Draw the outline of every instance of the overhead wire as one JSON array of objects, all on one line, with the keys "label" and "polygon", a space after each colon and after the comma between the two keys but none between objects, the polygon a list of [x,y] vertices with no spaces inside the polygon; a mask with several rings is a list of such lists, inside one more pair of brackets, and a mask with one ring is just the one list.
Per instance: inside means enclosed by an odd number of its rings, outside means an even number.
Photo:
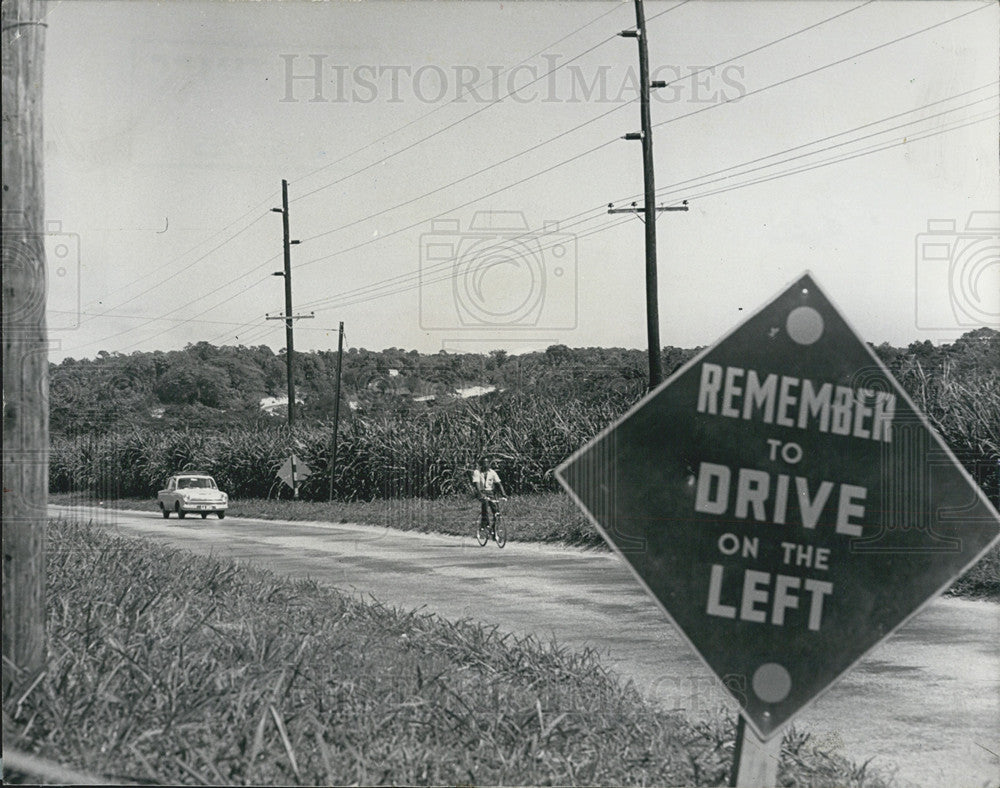
[{"label": "overhead wire", "polygon": [[[440,278],[427,278],[427,273],[437,273],[433,268],[399,276],[377,283],[342,293],[336,296],[309,302],[306,306],[313,307],[320,307],[325,304],[334,304],[339,307],[363,302],[367,299],[363,296],[371,296],[377,298],[417,289],[422,286],[449,278],[453,275],[450,271],[454,268],[454,261],[449,261],[440,265],[440,271],[449,271]],[[726,177],[740,177],[758,170],[785,165],[801,159],[805,159],[827,151],[907,127],[923,123],[951,112],[959,111],[996,98],[995,95],[952,109],[877,132],[848,140],[839,144],[802,154],[751,170],[740,172],[734,172],[746,166],[746,162],[707,175],[713,175],[733,169],[734,174]],[[795,174],[831,164],[855,158],[859,155],[876,152],[911,141],[923,139],[936,133],[942,133],[955,129],[945,128],[941,130],[932,129],[927,132],[917,132],[909,134],[900,141],[886,144],[880,143],[860,152],[849,152],[819,163],[806,164],[788,171],[749,182],[737,184],[732,188],[741,188],[746,185],[752,185],[788,175]],[[778,156],[795,150],[869,127],[874,124],[864,124],[855,128],[783,151],[753,160],[749,164]],[[689,184],[700,179],[688,179],[665,187],[661,190],[664,194],[679,190],[678,185]],[[688,199],[700,199],[727,191],[729,189],[720,189],[691,195]],[[722,179],[715,179],[689,186],[688,189],[696,189],[710,185]],[[930,106],[965,95],[974,91],[966,91],[948,99],[930,103],[918,109],[924,109]],[[565,224],[566,220],[558,222],[560,231],[572,228],[573,224]],[[900,113],[874,123],[882,123],[908,113]],[[538,246],[540,252],[552,247]],[[413,280],[414,284],[407,284],[406,280]],[[972,122],[979,122],[987,118],[984,117]],[[962,120],[952,121],[953,126]],[[589,232],[578,237],[594,234]],[[969,123],[956,127],[961,128]],[[624,198],[621,202],[630,198]]]},{"label": "overhead wire", "polygon": [[[683,191],[686,184],[698,181],[694,188],[699,188],[735,177],[740,177],[758,170],[791,162],[801,158],[812,157],[824,152],[929,121],[960,110],[967,109],[982,103],[994,101],[999,95],[993,95],[920,118],[908,121],[858,137],[794,156],[781,162],[763,165],[741,172],[736,172],[709,180],[704,179],[781,155],[825,142],[847,133],[852,133],[904,115],[923,110],[942,101],[933,102],[918,109],[909,111],[872,123],[857,127],[847,132],[843,132],[785,150],[779,154],[773,154],[718,171],[675,183],[657,190],[658,196],[664,196],[669,193]],[[963,95],[980,89],[975,89],[958,95]]]},{"label": "overhead wire", "polygon": [[461,99],[482,87],[494,81],[504,74],[525,64],[602,19],[622,8],[622,4],[617,4],[608,10],[603,12],[591,20],[515,64],[499,71],[496,75],[477,84],[458,94],[448,102],[439,105],[420,116],[405,123],[345,155],[314,170],[292,181],[296,183],[311,177],[366,150],[433,115],[454,103],[458,103]]},{"label": "overhead wire", "polygon": [[383,157],[333,181],[297,196],[290,202],[297,202],[345,181],[382,164],[455,127],[497,105],[518,92],[543,79],[593,51],[615,38],[616,34],[606,38],[570,59],[556,66],[540,76],[509,92],[503,96],[486,104],[467,115]]},{"label": "overhead wire", "polygon": [[992,119],[1000,118],[1000,112],[986,112],[960,123],[956,121],[949,126],[930,130],[887,143],[878,143],[860,151],[843,154],[818,163],[804,165],[795,169],[699,194],[695,195],[688,199],[702,199],[742,188],[809,171],[855,159],[861,156],[879,152],[906,145],[946,133],[959,130]]},{"label": "overhead wire", "polygon": [[[544,145],[559,139],[590,124],[599,120],[628,105],[627,103],[613,108],[610,110],[573,128],[563,132],[550,139],[535,145],[519,153],[507,158],[488,167],[482,169],[472,174],[456,180],[447,185],[443,186],[417,197],[399,204],[391,208],[385,209],[373,215],[359,219],[353,222],[347,223],[338,227],[310,237],[303,240],[313,240],[317,238],[360,223],[376,216],[382,215],[398,208],[412,203],[438,192],[483,173],[497,166],[500,166],[541,147]],[[602,41],[570,59],[550,70],[541,76],[522,86],[513,91],[511,91],[503,97],[492,103],[486,107],[477,110],[469,115],[465,116],[465,119],[471,117],[486,108],[512,95],[530,85],[542,79],[561,68],[571,63],[592,51],[616,36],[610,36],[609,38]],[[812,29],[820,25],[858,9],[868,4],[867,3],[857,6],[835,15],[819,22],[815,23],[786,35],[769,43],[756,48],[750,52],[755,52],[760,51],[765,48],[784,41],[794,36]],[[200,257],[187,266],[173,273],[165,279],[163,280],[164,282],[190,269],[194,265],[204,259],[210,254],[215,251],[230,240],[232,238],[229,239]],[[552,167],[509,185],[501,190],[495,191],[478,199],[484,199],[508,188],[512,188],[528,180],[546,172],[549,172],[556,167]],[[684,0],[684,2],[679,3],[651,17],[649,21],[651,21],[681,7],[691,0]],[[112,309],[117,308],[141,296],[153,291],[161,283],[158,283],[148,288],[141,293],[111,308]],[[411,226],[380,236],[377,240],[394,235],[405,230],[414,228],[412,224]],[[423,138],[425,140],[437,135],[439,133],[448,129],[457,124],[456,122],[439,130],[430,136]],[[386,157],[379,161],[384,161],[401,152],[415,146],[415,144],[419,144],[419,141],[393,154],[389,157]],[[322,259],[326,259],[332,255],[328,255],[328,256],[308,261],[300,265],[309,265]],[[593,23],[593,22],[607,15],[606,13],[601,15],[591,22],[577,29],[577,32]],[[296,197],[294,201],[301,199],[314,193],[320,189],[316,189],[303,195]],[[561,162],[555,166],[558,167],[575,160],[580,156]],[[259,218],[239,232],[244,231],[261,219],[266,214],[262,214]],[[467,203],[462,205],[445,212],[445,213],[460,209],[471,203]],[[603,145],[596,148],[581,155],[587,155],[592,152],[594,152],[604,146]],[[366,168],[362,168],[362,170],[359,170],[345,177],[351,177]],[[423,221],[431,221],[435,218],[440,218],[441,214],[438,215],[428,220]],[[356,246],[344,251],[352,251],[358,247]],[[721,61],[719,65],[720,65],[734,58],[730,58],[725,61]],[[359,245],[366,245],[374,241],[369,241]],[[566,36],[565,36],[560,41],[565,40]],[[708,108],[712,108],[717,105],[714,105]],[[338,252],[333,255],[339,254],[341,252]],[[237,277],[237,280],[243,277]],[[761,92],[759,90],[753,92]],[[232,282],[226,284],[225,287]],[[142,328],[140,326],[134,328]],[[320,187],[321,189],[326,187]]]},{"label": "overhead wire", "polygon": [[[354,251],[363,246],[373,243],[401,232],[405,231],[425,222],[432,221],[437,218],[441,218],[445,214],[459,209],[472,203],[466,203],[455,208],[452,208],[435,216],[422,220],[413,225],[408,226],[399,230],[379,236],[378,238],[369,240],[353,246],[348,249],[332,253],[326,256],[316,258],[299,265],[302,266],[309,265],[315,262],[345,253],[350,251]],[[785,41],[792,37],[813,29],[818,26],[843,16],[848,13],[858,10],[869,3],[864,3],[864,4],[857,6],[851,8],[819,22],[810,25],[806,27],[785,35],[780,38],[775,40],[772,44]],[[579,129],[593,121],[598,120],[610,114],[617,109],[628,105],[624,104],[614,108],[610,111],[596,117],[566,132],[564,132],[551,140],[539,144],[530,148],[524,152],[529,152],[534,149],[554,140],[571,132]],[[354,225],[359,224],[370,217],[365,217],[338,227],[313,236],[306,240],[311,240]],[[499,190],[490,193],[479,199],[484,199],[487,197],[492,196],[505,190],[508,188],[512,188],[535,176],[529,176],[529,179],[523,179]],[[425,194],[394,207],[393,208],[404,206],[437,192],[448,187],[440,187],[440,188]],[[542,171],[543,173],[549,171],[576,159],[570,159],[553,166],[547,170]],[[774,83],[776,84],[754,91],[754,93],[758,93],[776,86],[782,83]],[[518,157],[520,154],[515,154],[515,155],[497,164],[497,166]],[[372,217],[384,214],[385,213],[393,209],[387,209],[374,214]],[[769,45],[764,45],[751,51],[755,52],[760,51]],[[723,64],[735,58],[730,58],[724,61],[720,61],[719,65]],[[485,168],[474,174],[479,174],[491,168]],[[674,119],[678,119],[688,116],[686,114]],[[673,10],[680,6],[674,6],[668,10]],[[717,105],[712,106],[704,109],[710,109]],[[460,180],[453,183],[456,183],[466,179],[458,179]],[[688,113],[692,115],[696,113]],[[699,112],[705,110],[698,110]]]},{"label": "overhead wire", "polygon": [[[399,233],[403,232],[427,221],[431,221],[436,218],[439,218],[447,213],[450,213],[456,210],[458,210],[482,199],[489,197],[506,190],[514,187],[534,178],[551,171],[557,168],[590,154],[605,147],[612,142],[616,140],[611,140],[587,151],[585,151],[571,158],[558,163],[546,169],[536,173],[534,173],[514,183],[508,185],[499,189],[493,191],[485,195],[480,196],[473,200],[462,204],[462,205],[449,209],[447,211],[440,213],[435,216],[407,226],[394,231],[390,233],[385,234],[375,239],[361,243],[347,249],[340,250],[331,254],[325,255],[308,261],[297,267],[303,267],[307,265],[310,265],[321,260],[327,259],[352,251],[356,249],[367,245]],[[755,90],[741,96],[738,98],[744,98],[747,96],[756,94],[780,85],[786,84],[792,81],[811,75],[828,68],[838,65],[847,61],[870,53],[886,47],[915,36],[941,26],[957,20],[966,16],[978,10],[982,10],[980,8],[976,8],[969,11],[957,15],[946,20],[943,20],[939,22],[921,29],[899,37],[890,41],[876,46],[855,54],[849,56],[836,61],[817,68],[789,78],[785,79],[764,87]],[[785,36],[761,47],[757,47],[749,52],[754,52],[759,51],[767,46],[786,40],[792,36],[798,34],[807,30],[812,29],[819,25],[832,20],[852,11],[856,10],[870,3],[865,3],[861,5],[840,13],[834,16],[820,22],[815,23],[801,30],[791,34]],[[663,121],[653,125],[658,126],[665,125],[685,117],[689,117],[709,109],[713,109],[723,104],[728,103],[737,99],[730,99],[724,101],[720,104],[716,104],[711,106],[699,109],[692,112]],[[261,282],[256,282],[247,287],[233,295],[238,295],[244,292],[257,284]],[[263,216],[261,216],[249,225],[241,230],[236,234],[243,232],[259,220]],[[243,274],[239,277],[223,286],[227,286],[232,283],[245,276],[249,274]],[[721,64],[733,59],[734,58],[730,58],[725,61],[721,61],[720,64],[716,64],[716,66],[708,67],[706,68],[714,68]],[[186,320],[194,320],[195,318],[209,310],[205,310],[192,318]],[[147,322],[147,324],[156,320],[160,318],[150,318]],[[672,8],[667,10],[668,11],[672,10],[684,4],[683,2],[677,6],[673,6]],[[680,78],[677,80],[673,80],[674,82],[679,81],[682,79],[685,79],[693,75],[687,75],[686,77]],[[800,168],[794,172],[804,171],[808,168]],[[201,257],[197,262],[199,261],[212,252],[210,252]],[[585,52],[577,56],[577,59],[587,53]],[[102,342],[110,338],[106,338],[101,340],[97,340],[97,342]],[[416,199],[407,202],[407,204],[421,198],[414,198]],[[135,330],[142,327],[140,326],[128,330]],[[563,133],[566,134],[571,133],[574,129]],[[143,292],[149,292],[154,288],[150,288]],[[503,161],[505,162],[500,162],[495,166],[500,166],[498,165],[504,163],[508,160]],[[183,270],[186,270],[191,267],[194,263],[190,265]],[[814,155],[816,152],[805,154],[806,155]],[[329,232],[333,232],[336,230],[332,230],[322,234],[328,234]],[[721,191],[716,191],[711,194],[721,193]],[[440,190],[448,187],[441,187],[442,188],[434,191],[440,191]],[[780,163],[788,163],[791,159]],[[667,12],[665,11],[658,15],[659,16]],[[744,56],[749,53],[743,53],[745,54],[737,57]],[[600,42],[597,46],[606,42]],[[527,86],[523,86],[517,90],[519,90]],[[876,132],[877,134],[886,132]],[[539,147],[540,146],[535,146],[532,149]],[[95,343],[87,343],[87,345],[93,344]],[[235,222],[228,225],[232,226]],[[462,180],[466,180],[469,178],[464,178]],[[267,265],[266,261],[265,263],[261,265]],[[266,281],[266,277],[265,279],[259,281]],[[181,320],[179,321],[182,323],[185,321]],[[177,274],[181,273],[181,271],[178,271]],[[899,113],[901,115],[907,113]],[[884,122],[885,118],[883,121],[877,121],[880,122]],[[771,154],[774,155],[781,155],[779,154]],[[568,65],[565,63],[561,65]],[[548,75],[546,73],[543,77]],[[581,125],[588,125],[586,123]],[[224,243],[229,242],[228,241],[222,242]],[[598,117],[593,120],[599,119]],[[874,135],[867,135],[870,136],[876,136]],[[834,147],[840,147],[838,146],[831,146]],[[334,228],[337,229],[343,229],[341,228]],[[208,309],[214,308],[213,306]],[[592,51],[593,47],[592,49],[587,51]],[[898,115],[892,117],[898,117]],[[872,124],[866,124],[867,126]],[[922,139],[927,137],[921,137]],[[850,157],[854,159],[854,156]],[[762,158],[768,158],[767,156]],[[302,196],[308,196],[307,194]],[[314,236],[315,238],[320,236]],[[814,143],[809,144],[815,144],[815,140]],[[123,303],[127,303],[127,301]]]},{"label": "overhead wire", "polygon": [[[188,264],[174,271],[150,285],[140,292],[108,308],[104,313],[93,316],[89,319],[95,319],[136,300],[152,292],[166,283],[189,270],[194,266],[216,252],[237,237],[248,230],[268,214],[263,213],[247,225],[223,241]],[[133,281],[130,285],[117,289],[111,292],[117,292],[149,277],[144,277]],[[240,221],[258,208],[253,209],[235,222],[228,224],[227,228]],[[92,305],[95,301],[91,301],[86,305]],[[188,254],[179,256],[175,261]]]},{"label": "overhead wire", "polygon": [[[726,177],[735,177],[740,174],[738,170],[753,164],[807,148],[911,114],[922,111],[945,102],[953,101],[998,83],[993,82],[917,108],[893,115],[774,153],[691,178],[675,182],[657,190],[657,194],[665,194],[680,190],[684,186],[691,188],[702,187],[715,181],[703,182],[708,178],[729,173]],[[837,145],[803,154],[777,163],[785,164],[805,156],[812,156],[834,147],[855,143],[863,139],[918,123],[923,123],[934,118],[990,100],[990,96],[937,114],[915,120],[859,138],[850,139]],[[354,290],[377,288],[387,284],[392,285],[402,280],[415,278],[428,272],[424,270],[394,276]],[[565,224],[595,209],[590,209],[560,221],[560,228],[565,229],[574,226]],[[328,301],[324,298],[305,302],[300,306],[309,307]],[[622,202],[642,195],[633,195],[614,202]],[[532,236],[535,231],[529,231],[524,237]],[[509,240],[517,240],[520,236],[510,236]],[[447,267],[450,263],[441,263],[440,267]]]},{"label": "overhead wire", "polygon": [[[145,295],[185,272],[245,232],[265,215],[265,213],[186,266],[176,270],[139,293],[107,309],[106,313],[119,308]],[[619,10],[619,6],[615,6],[553,42],[543,49],[505,70],[500,72],[494,77],[470,88],[464,93],[459,94],[449,104],[457,101],[469,92],[474,91],[513,68],[530,60],[594,24],[615,11]],[[365,150],[442,109],[447,105],[440,105],[419,118],[410,121],[360,148],[297,179],[296,182],[312,176]],[[212,235],[197,244],[186,252],[172,259],[168,265],[187,256],[201,246],[239,223],[272,200],[276,192],[272,192],[268,197]],[[140,277],[113,290],[109,293],[120,292],[148,278]],[[596,46],[573,58],[575,60],[593,50]],[[89,319],[93,319],[104,315],[91,315]],[[296,200],[309,195],[300,195]],[[88,306],[96,302],[88,302]]]},{"label": "overhead wire", "polygon": [[784,79],[733,98],[724,99],[717,103],[652,124],[652,128],[656,128],[709,111],[736,101],[740,101],[746,98],[815,74],[825,70],[872,53],[955,21],[992,6],[984,4],[965,12],[883,43],[832,62]]}]

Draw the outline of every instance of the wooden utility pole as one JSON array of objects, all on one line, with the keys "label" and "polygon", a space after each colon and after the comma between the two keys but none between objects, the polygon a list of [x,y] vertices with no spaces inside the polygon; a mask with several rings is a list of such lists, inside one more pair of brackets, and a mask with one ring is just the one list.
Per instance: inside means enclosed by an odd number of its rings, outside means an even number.
[{"label": "wooden utility pole", "polygon": [[333,501],[334,485],[334,476],[336,467],[340,408],[342,363],[344,332],[344,325],[342,320],[339,325],[337,366],[336,371],[336,395],[334,407],[334,425],[331,444],[329,491],[328,500]]},{"label": "wooden utility pole", "polygon": [[[657,276],[656,219],[654,167],[650,110],[650,87],[665,87],[665,82],[650,83],[647,38],[643,4],[643,0],[635,0],[636,29],[621,31],[620,36],[628,38],[636,38],[638,43],[640,83],[641,132],[625,134],[625,140],[641,140],[642,148],[644,179],[644,206],[641,210],[645,226],[646,291],[649,376],[649,388],[653,389],[662,382],[663,376],[659,330]],[[612,208],[611,213],[624,211]],[[672,210],[687,210],[683,207]],[[667,207],[658,210],[671,210]]]},{"label": "wooden utility pole", "polygon": [[45,316],[46,296],[44,237],[43,145],[42,85],[44,42],[43,4],[34,0],[4,0],[0,6],[3,39],[2,82],[2,159],[3,175],[2,208],[3,407],[2,639],[4,700],[43,670],[46,658],[45,625],[45,539],[48,478],[48,348]]},{"label": "wooden utility pole", "polygon": [[[291,264],[290,247],[301,242],[290,238],[288,191],[288,181],[282,179],[282,208],[272,208],[273,212],[281,213],[283,220],[283,270],[272,275],[284,277],[285,311],[283,316],[266,315],[266,320],[280,319],[285,321],[286,347],[287,411],[287,422],[290,430],[294,428],[296,403],[294,373],[294,353],[293,320],[314,317],[314,315],[294,315],[292,309]],[[291,465],[291,484],[293,491],[293,498],[298,498],[298,486],[296,476],[296,465],[293,454]]]},{"label": "wooden utility pole", "polygon": [[290,246],[300,241],[290,239],[288,196],[288,180],[282,179],[282,208],[272,208],[273,212],[281,213],[283,221],[283,253],[284,267],[282,272],[275,272],[274,276],[284,276],[285,310],[284,318],[273,318],[267,315],[267,319],[284,319],[286,334],[286,369],[288,402],[287,409],[288,427],[294,427],[295,393],[293,366],[294,346],[293,329],[292,298]]}]

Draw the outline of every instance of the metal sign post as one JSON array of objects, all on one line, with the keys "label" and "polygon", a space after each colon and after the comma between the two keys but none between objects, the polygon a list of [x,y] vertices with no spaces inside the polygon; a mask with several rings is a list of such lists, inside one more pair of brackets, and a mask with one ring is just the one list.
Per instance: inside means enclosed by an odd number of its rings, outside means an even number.
[{"label": "metal sign post", "polygon": [[555,471],[559,480],[738,703],[750,729],[762,742],[779,741],[782,727],[984,554],[1000,533],[999,514],[878,358],[846,322],[808,273],[717,343],[701,353]]}]

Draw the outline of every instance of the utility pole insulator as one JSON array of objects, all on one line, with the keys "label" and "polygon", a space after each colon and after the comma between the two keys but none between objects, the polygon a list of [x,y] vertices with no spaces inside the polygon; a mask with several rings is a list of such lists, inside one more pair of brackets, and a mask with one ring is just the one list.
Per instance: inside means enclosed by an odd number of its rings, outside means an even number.
[{"label": "utility pole insulator", "polygon": [[[619,214],[626,213],[643,214],[647,211],[644,206],[633,206],[625,208],[614,208],[612,203],[608,208],[608,214]],[[690,208],[685,204],[677,206],[657,206],[653,209],[657,212],[668,212],[681,211],[686,212]]]},{"label": "utility pole insulator", "polygon": [[649,86],[654,89],[662,88],[666,88],[668,83],[664,80],[653,80]]}]

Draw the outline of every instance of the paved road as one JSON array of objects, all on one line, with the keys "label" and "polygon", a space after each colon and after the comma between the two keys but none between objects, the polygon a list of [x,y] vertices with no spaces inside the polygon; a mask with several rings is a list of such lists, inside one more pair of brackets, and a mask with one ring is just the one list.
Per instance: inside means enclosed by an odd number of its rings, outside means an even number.
[{"label": "paved road", "polygon": [[[480,548],[472,538],[411,534],[361,525],[275,522],[230,518],[164,520],[156,513],[76,509],[122,534],[138,534],[190,550],[255,562],[291,576],[312,578],[401,608],[421,607],[453,619],[468,618],[496,625],[502,630],[599,650],[618,673],[634,680],[640,690],[670,708],[683,708],[692,716],[713,714],[727,703],[708,672],[657,608],[651,604],[620,560],[611,554],[513,542],[504,549]],[[814,739],[860,763],[874,756],[876,765],[896,767],[901,785],[956,786],[1000,785],[1000,604],[943,599],[936,601],[884,643],[795,721],[813,733]]]}]

